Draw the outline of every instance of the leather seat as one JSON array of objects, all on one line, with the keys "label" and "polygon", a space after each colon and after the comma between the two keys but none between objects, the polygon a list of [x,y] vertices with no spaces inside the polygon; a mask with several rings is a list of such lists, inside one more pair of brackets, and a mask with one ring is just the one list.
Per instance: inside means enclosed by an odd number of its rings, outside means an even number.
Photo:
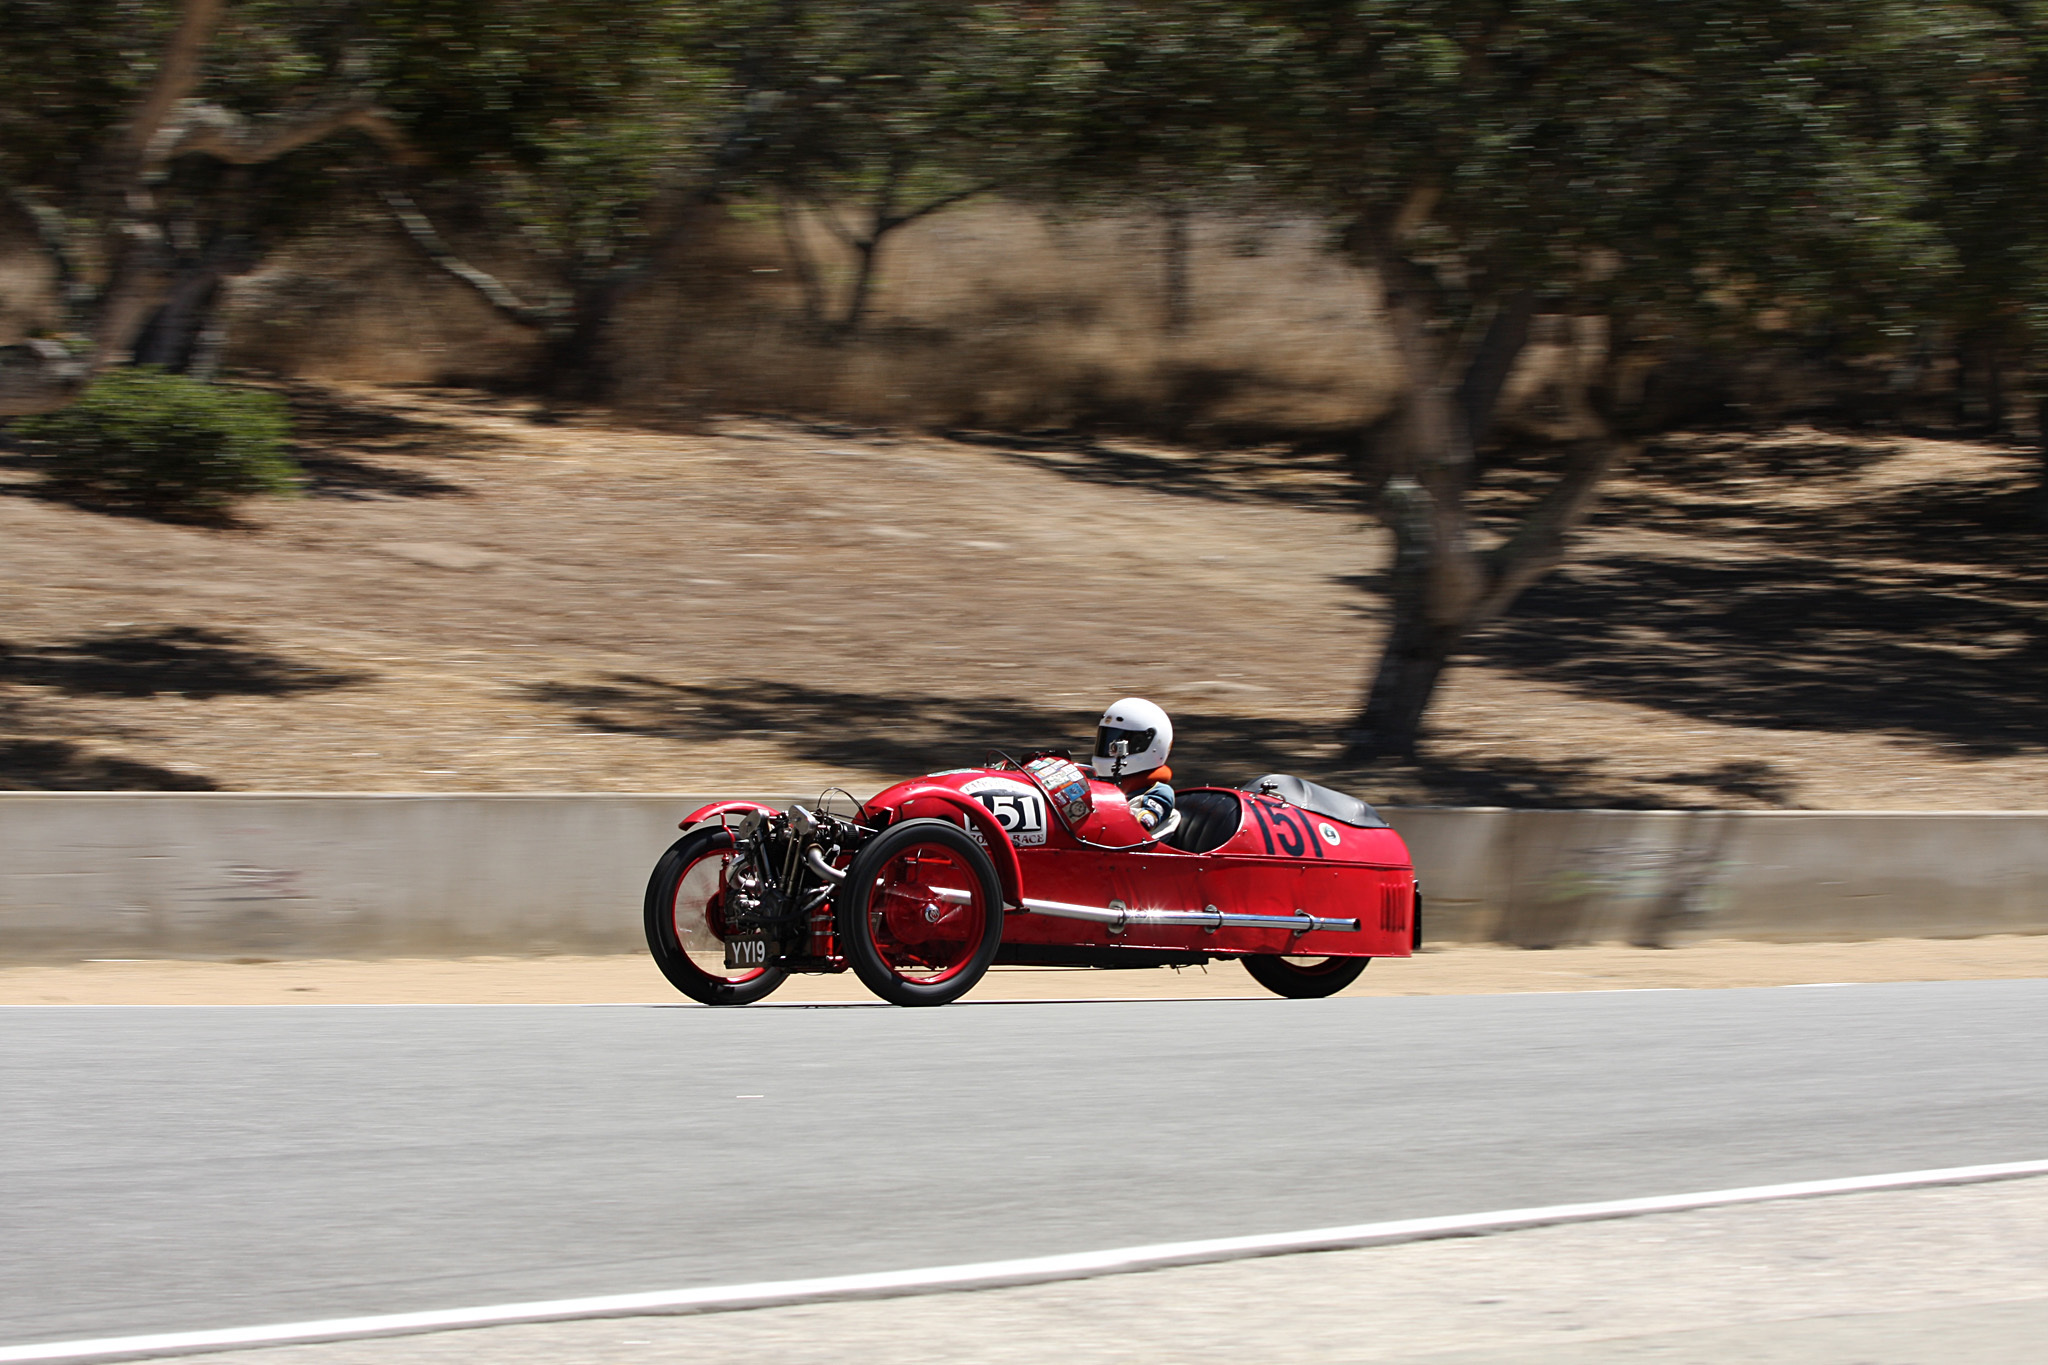
[{"label": "leather seat", "polygon": [[1234,792],[1211,789],[1193,789],[1176,796],[1176,813],[1180,818],[1178,826],[1165,834],[1160,841],[1177,850],[1189,853],[1204,853],[1220,847],[1236,834],[1242,823],[1242,799]]},{"label": "leather seat", "polygon": [[1269,794],[1287,803],[1344,824],[1364,828],[1387,828],[1386,822],[1379,817],[1373,807],[1361,799],[1288,775],[1270,774],[1243,785],[1242,791]]}]

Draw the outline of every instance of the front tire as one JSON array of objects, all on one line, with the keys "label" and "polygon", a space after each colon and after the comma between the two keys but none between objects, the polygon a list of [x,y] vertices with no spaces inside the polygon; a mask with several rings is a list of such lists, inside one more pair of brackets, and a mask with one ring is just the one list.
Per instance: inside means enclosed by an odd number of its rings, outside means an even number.
[{"label": "front tire", "polygon": [[1278,995],[1289,998],[1324,998],[1337,993],[1357,980],[1372,959],[1364,957],[1297,958],[1274,955],[1247,955],[1241,959],[1248,973],[1261,985]]},{"label": "front tire", "polygon": [[838,930],[843,952],[861,981],[881,999],[900,1006],[943,1005],[962,996],[983,977],[1001,944],[1004,905],[995,868],[986,850],[961,827],[940,819],[916,819],[888,827],[865,846],[852,862],[839,897]]},{"label": "front tire", "polygon": [[750,1004],[768,995],[788,978],[783,968],[769,967],[734,973],[725,969],[722,931],[723,868],[734,843],[730,830],[713,825],[685,835],[667,850],[654,869],[647,890],[644,909],[645,932],[650,952],[664,975],[681,993],[703,1004],[717,1006]]}]

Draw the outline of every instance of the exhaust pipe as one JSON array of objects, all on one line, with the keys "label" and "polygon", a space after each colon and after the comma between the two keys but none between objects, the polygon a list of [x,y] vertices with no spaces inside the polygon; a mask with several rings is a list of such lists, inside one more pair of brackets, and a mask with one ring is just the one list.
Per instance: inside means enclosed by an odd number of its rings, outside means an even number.
[{"label": "exhaust pipe", "polygon": [[1114,936],[1132,927],[1200,928],[1210,933],[1222,928],[1288,928],[1296,937],[1317,930],[1344,932],[1358,932],[1362,923],[1356,918],[1319,917],[1298,909],[1291,915],[1272,915],[1225,912],[1212,905],[1200,910],[1131,910],[1119,901],[1112,901],[1107,909],[1040,900],[1027,899],[1022,903],[1028,912],[1104,924]]},{"label": "exhaust pipe", "polygon": [[845,882],[847,873],[832,867],[824,860],[816,845],[809,845],[804,852],[804,861],[811,870],[831,883],[838,884]]},{"label": "exhaust pipe", "polygon": [[[1362,928],[1360,919],[1319,917],[1298,909],[1291,915],[1266,915],[1221,911],[1213,905],[1200,910],[1131,910],[1118,900],[1103,908],[1027,898],[1021,904],[1026,912],[1102,924],[1115,936],[1133,927],[1198,928],[1211,933],[1221,928],[1285,928],[1298,936],[1314,931],[1357,932]],[[934,887],[930,893],[938,899],[963,904],[971,900],[970,892]]]}]

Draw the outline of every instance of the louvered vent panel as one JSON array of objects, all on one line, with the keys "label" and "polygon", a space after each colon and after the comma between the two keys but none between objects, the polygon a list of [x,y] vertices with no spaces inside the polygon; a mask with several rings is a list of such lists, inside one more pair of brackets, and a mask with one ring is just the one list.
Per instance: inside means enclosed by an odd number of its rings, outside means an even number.
[{"label": "louvered vent panel", "polygon": [[1408,917],[1412,897],[1407,887],[1400,883],[1388,882],[1381,885],[1380,927],[1384,931],[1397,933],[1406,931],[1409,926]]}]

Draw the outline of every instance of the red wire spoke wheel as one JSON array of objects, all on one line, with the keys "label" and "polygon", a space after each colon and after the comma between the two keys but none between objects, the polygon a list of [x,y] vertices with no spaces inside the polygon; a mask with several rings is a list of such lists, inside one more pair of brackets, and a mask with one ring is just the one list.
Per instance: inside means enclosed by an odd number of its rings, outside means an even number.
[{"label": "red wire spoke wheel", "polygon": [[1241,959],[1248,973],[1261,985],[1278,995],[1289,998],[1324,998],[1335,994],[1357,980],[1372,959],[1364,957],[1307,957],[1272,955],[1247,955]]},{"label": "red wire spoke wheel", "polygon": [[880,998],[901,1006],[941,1005],[961,997],[983,977],[1000,945],[1003,917],[1001,893],[993,862],[983,847],[961,827],[940,819],[917,819],[889,827],[864,847],[850,866],[838,909],[841,947],[859,978]]},{"label": "red wire spoke wheel", "polygon": [[651,954],[665,976],[685,996],[708,1005],[744,1005],[765,997],[785,981],[788,972],[775,966],[730,972],[725,965],[723,906],[725,864],[731,859],[734,840],[729,830],[714,825],[685,835],[667,850],[654,869],[645,895],[645,932]]}]

